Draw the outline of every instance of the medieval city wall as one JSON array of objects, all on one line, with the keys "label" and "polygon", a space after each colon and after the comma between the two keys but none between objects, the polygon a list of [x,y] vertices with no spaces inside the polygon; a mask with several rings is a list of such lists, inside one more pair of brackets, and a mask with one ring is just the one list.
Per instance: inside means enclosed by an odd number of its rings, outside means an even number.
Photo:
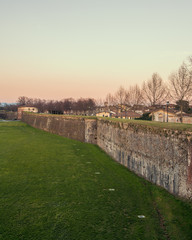
[{"label": "medieval city wall", "polygon": [[192,200],[192,143],[191,141],[192,133],[187,133],[171,130],[151,127],[143,125],[131,124],[120,122],[102,120],[98,120],[97,129],[97,145],[101,148],[113,158],[121,164],[125,166],[138,175],[164,188],[175,195],[178,195]]},{"label": "medieval city wall", "polygon": [[71,116],[56,115],[40,114],[35,114],[23,112],[22,117],[22,121],[36,128],[56,134],[69,138],[80,141],[85,142],[96,144],[97,143],[97,139],[96,135],[97,124],[96,119],[83,118]]},{"label": "medieval city wall", "polygon": [[92,119],[77,117],[44,115],[38,114],[30,114],[24,113],[22,120],[32,126],[55,134],[85,142],[96,144],[114,159],[138,175],[143,177],[151,182],[163,187],[171,193],[191,200],[192,198],[192,133],[158,128],[132,123],[100,119]]},{"label": "medieval city wall", "polygon": [[4,111],[0,111],[0,119],[9,120],[17,120],[17,112],[10,112],[12,111],[8,112]]}]

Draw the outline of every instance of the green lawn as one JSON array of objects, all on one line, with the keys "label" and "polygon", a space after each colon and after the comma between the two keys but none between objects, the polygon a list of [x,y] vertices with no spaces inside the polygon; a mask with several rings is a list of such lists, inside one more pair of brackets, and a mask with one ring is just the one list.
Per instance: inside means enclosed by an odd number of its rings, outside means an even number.
[{"label": "green lawn", "polygon": [[179,123],[163,122],[152,121],[140,120],[131,120],[127,119],[113,118],[99,118],[101,119],[108,120],[116,122],[124,122],[132,124],[140,125],[144,125],[149,127],[156,128],[170,129],[182,131],[187,131],[192,132],[192,124]]},{"label": "green lawn", "polygon": [[[79,142],[38,130],[19,122],[1,122],[0,127],[0,240],[102,240],[116,240],[129,239],[133,240],[176,239],[181,240],[192,239],[192,204],[177,199],[165,191],[136,176],[125,168],[114,161],[96,146]],[[144,215],[146,218],[138,218],[138,215]]]}]

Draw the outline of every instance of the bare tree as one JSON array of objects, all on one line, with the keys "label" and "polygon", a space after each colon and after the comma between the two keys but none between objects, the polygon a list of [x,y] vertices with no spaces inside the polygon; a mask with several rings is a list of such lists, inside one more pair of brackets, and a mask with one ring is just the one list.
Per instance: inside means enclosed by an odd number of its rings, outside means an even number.
[{"label": "bare tree", "polygon": [[[179,69],[175,72],[170,75],[169,80],[170,92],[171,96],[175,101],[179,101],[182,103],[183,100],[190,100],[190,99],[192,92],[192,75],[190,70],[184,62]],[[181,123],[183,120],[183,115],[182,117],[183,109],[183,104],[180,105],[181,115]]]},{"label": "bare tree", "polygon": [[46,100],[42,99],[44,100],[38,99],[33,99],[33,105],[31,106],[37,107],[39,112],[42,113],[46,111],[47,110],[46,107]]},{"label": "bare tree", "polygon": [[126,105],[130,106],[131,104],[131,94],[130,87],[129,89],[125,91],[125,99],[124,100]]},{"label": "bare tree", "polygon": [[121,113],[121,117],[122,115],[123,106],[125,103],[126,91],[124,87],[120,86],[116,93],[115,93],[114,97],[114,101],[117,106],[118,104]]},{"label": "bare tree", "polygon": [[87,110],[89,111],[89,115],[91,111],[92,112],[95,110],[96,106],[95,100],[92,98],[88,98],[87,101]]},{"label": "bare tree", "polygon": [[162,79],[159,75],[158,73],[153,73],[152,78],[147,81],[143,83],[143,95],[144,99],[152,105],[160,104],[164,101],[165,101],[168,96],[168,93],[167,88]]},{"label": "bare tree", "polygon": [[126,91],[124,87],[120,86],[118,90],[116,92],[114,98],[115,102],[120,105],[124,104],[125,100],[125,95]]},{"label": "bare tree", "polygon": [[133,106],[134,105],[139,105],[143,103],[143,93],[140,87],[137,84],[133,86],[130,86],[127,92],[127,96],[129,104]]},{"label": "bare tree", "polygon": [[18,104],[5,104],[4,106],[0,105],[0,110],[10,111],[17,112],[17,110],[20,105]]},{"label": "bare tree", "polygon": [[66,98],[68,99],[64,99],[63,106],[63,110],[67,113],[71,113],[72,107],[74,100],[73,98]]},{"label": "bare tree", "polygon": [[104,106],[104,100],[101,98],[99,98],[95,100],[96,106]]},{"label": "bare tree", "polygon": [[108,93],[106,97],[105,102],[109,103],[108,104],[108,106],[110,106],[114,105],[115,101],[114,96],[110,93]]},{"label": "bare tree", "polygon": [[91,98],[84,99],[86,98],[81,98],[77,100],[75,104],[75,109],[76,113],[78,111],[83,112],[84,115],[88,115],[92,114],[96,106],[95,100]]},{"label": "bare tree", "polygon": [[192,57],[191,55],[188,59],[188,64],[189,62],[188,67],[190,76],[192,76]]},{"label": "bare tree", "polygon": [[34,101],[32,99],[24,96],[20,96],[17,101],[18,104],[22,106],[33,105],[32,101]]},{"label": "bare tree", "polygon": [[189,56],[188,60],[190,65],[191,68],[192,66],[192,56]]}]

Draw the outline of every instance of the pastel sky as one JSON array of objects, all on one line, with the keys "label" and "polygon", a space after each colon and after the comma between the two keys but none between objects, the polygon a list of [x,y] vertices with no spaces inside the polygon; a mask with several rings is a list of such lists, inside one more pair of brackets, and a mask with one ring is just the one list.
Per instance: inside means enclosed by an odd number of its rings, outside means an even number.
[{"label": "pastel sky", "polygon": [[192,54],[192,0],[186,0],[0,0],[0,102],[15,102],[21,96],[45,99],[53,99],[58,100],[69,97],[79,98],[84,97],[104,98],[108,92],[114,93],[120,85],[127,87],[136,83],[141,85],[143,81],[149,79],[154,72],[158,72],[166,82],[171,72],[177,69],[188,56]]}]

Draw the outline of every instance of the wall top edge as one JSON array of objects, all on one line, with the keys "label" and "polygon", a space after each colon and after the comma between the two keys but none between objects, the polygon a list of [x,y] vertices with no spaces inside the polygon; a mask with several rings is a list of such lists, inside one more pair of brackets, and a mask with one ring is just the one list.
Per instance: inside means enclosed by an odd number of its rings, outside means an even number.
[{"label": "wall top edge", "polygon": [[[112,119],[103,118],[99,117],[91,116],[86,116],[66,115],[46,114],[33,113],[23,112],[24,115],[29,115],[41,117],[58,118],[67,119],[71,119],[85,121],[96,121],[110,125],[114,125],[112,126],[118,128],[125,130],[131,130],[135,132],[139,132],[156,134],[165,136],[166,137],[175,137],[179,138],[186,139],[191,142],[192,142],[192,125],[190,132],[187,128],[187,130],[183,129],[178,125],[178,129],[175,129],[175,127],[173,123],[174,128],[170,127],[166,128],[166,123],[161,123],[144,121],[132,120]],[[182,123],[177,123],[180,124]]]}]

